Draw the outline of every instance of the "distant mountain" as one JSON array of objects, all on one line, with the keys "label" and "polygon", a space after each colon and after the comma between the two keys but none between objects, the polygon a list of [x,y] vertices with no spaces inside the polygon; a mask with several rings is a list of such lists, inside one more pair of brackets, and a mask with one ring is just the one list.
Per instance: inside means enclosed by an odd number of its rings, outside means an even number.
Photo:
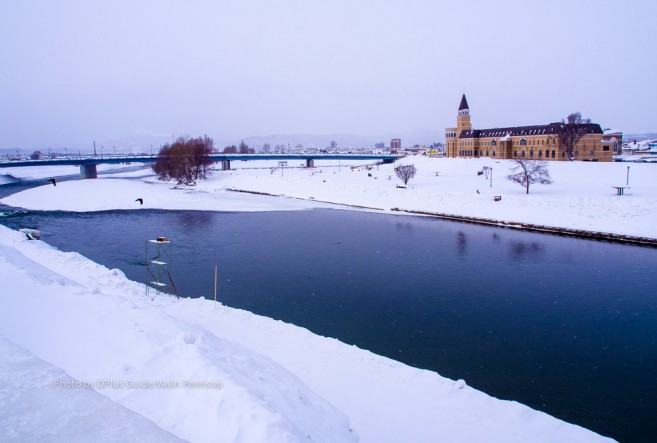
[{"label": "distant mountain", "polygon": [[645,133],[641,134],[623,134],[623,142],[626,143],[632,142],[634,140],[638,141],[637,142],[645,140],[652,140],[657,139],[657,133]]}]

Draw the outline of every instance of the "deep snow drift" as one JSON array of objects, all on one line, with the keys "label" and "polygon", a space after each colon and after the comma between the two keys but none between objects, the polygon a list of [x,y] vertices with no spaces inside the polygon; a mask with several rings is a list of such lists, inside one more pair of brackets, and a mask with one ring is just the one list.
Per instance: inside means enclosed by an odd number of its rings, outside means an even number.
[{"label": "deep snow drift", "polygon": [[176,437],[193,441],[256,442],[298,441],[431,442],[493,442],[610,441],[582,428],[566,423],[515,402],[497,400],[460,382],[446,379],[433,372],[416,369],[329,338],[317,336],[304,329],[202,299],[176,299],[165,296],[146,296],[143,285],[127,280],[121,271],[105,268],[75,253],[63,253],[40,241],[27,241],[23,235],[0,225],[0,279],[2,283],[0,319],[0,405],[0,438],[4,441],[36,440],[57,434],[56,440],[82,439],[100,441],[134,440],[169,441]]}]

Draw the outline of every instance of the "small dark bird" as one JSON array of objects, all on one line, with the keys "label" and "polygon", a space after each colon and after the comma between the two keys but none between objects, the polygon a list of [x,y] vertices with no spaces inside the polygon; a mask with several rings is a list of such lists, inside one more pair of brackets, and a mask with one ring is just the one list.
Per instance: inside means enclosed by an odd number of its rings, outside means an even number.
[{"label": "small dark bird", "polygon": [[480,191],[478,189],[476,190],[477,194],[480,194]]},{"label": "small dark bird", "polygon": [[56,186],[56,179],[54,178],[50,178],[52,179],[47,180],[53,184],[53,186]]},{"label": "small dark bird", "polygon": [[135,201],[140,203],[140,205],[143,205],[143,199],[141,198],[137,198]]}]

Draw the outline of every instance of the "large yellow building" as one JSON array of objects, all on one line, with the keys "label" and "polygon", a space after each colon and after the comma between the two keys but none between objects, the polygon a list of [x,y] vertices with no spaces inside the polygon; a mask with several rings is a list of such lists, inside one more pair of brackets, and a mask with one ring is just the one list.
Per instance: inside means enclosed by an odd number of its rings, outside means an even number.
[{"label": "large yellow building", "polygon": [[[445,129],[446,157],[487,157],[503,159],[567,160],[569,159],[566,149],[561,143],[562,123],[552,123],[545,125],[484,129],[472,129],[469,107],[465,95],[463,95],[458,111],[456,127]],[[577,160],[594,161],[612,161],[612,153],[609,144],[602,142],[603,132],[599,124],[590,123],[583,125],[584,133],[573,149],[573,158]]]}]

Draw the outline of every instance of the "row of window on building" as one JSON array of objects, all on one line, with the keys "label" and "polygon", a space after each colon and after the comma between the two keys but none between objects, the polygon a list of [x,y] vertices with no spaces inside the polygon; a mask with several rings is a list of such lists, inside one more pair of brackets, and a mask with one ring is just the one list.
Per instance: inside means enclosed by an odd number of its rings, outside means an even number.
[{"label": "row of window on building", "polygon": [[[556,158],[556,150],[545,150],[545,157],[543,157],[543,150],[538,150],[537,153],[538,158]],[[476,155],[474,150],[459,150],[459,156],[471,156]],[[496,157],[496,152],[494,149],[491,156],[489,150],[486,151],[485,157]],[[535,150],[529,150],[529,158],[534,158],[535,154]],[[520,153],[520,157],[526,157],[526,151],[522,150]],[[518,157],[518,151],[514,149],[513,153],[513,157]],[[595,151],[589,150],[589,156],[593,156]],[[574,151],[573,155],[576,157],[579,155],[579,151]],[[565,158],[566,156],[566,152],[562,150],[562,157]]]},{"label": "row of window on building", "polygon": [[[557,145],[557,139],[549,140],[551,139],[530,140],[528,144],[527,139],[523,138],[519,140],[514,140],[512,144],[515,145],[519,145],[523,146],[528,145],[543,145],[547,144],[548,145],[552,144]],[[481,143],[484,145],[497,146],[497,140],[492,140],[490,141],[482,141]],[[467,141],[466,144],[468,146],[472,146],[474,143],[474,141]]]}]

